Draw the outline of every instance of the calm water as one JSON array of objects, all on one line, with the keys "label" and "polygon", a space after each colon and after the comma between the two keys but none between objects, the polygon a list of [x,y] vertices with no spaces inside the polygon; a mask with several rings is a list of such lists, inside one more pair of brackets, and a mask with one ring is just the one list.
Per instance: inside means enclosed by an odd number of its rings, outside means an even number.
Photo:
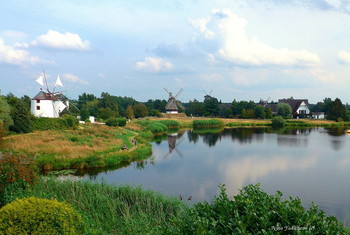
[{"label": "calm water", "polygon": [[145,189],[155,190],[169,195],[187,197],[192,196],[192,201],[196,202],[204,200],[210,201],[218,192],[218,184],[222,183],[226,184],[228,193],[232,195],[237,194],[239,189],[248,184],[261,183],[262,189],[269,193],[273,194],[278,190],[282,191],[285,196],[299,197],[306,207],[312,200],[322,209],[350,225],[350,158],[349,153],[350,135],[343,134],[343,130],[330,130],[322,128],[294,130],[279,131],[275,133],[269,129],[226,129],[219,133],[203,134],[188,130],[176,135],[170,135],[163,140],[153,143],[153,156],[145,161],[133,164],[127,167],[116,170],[98,173],[93,176],[84,176],[92,180],[104,180],[110,183],[141,186]]}]

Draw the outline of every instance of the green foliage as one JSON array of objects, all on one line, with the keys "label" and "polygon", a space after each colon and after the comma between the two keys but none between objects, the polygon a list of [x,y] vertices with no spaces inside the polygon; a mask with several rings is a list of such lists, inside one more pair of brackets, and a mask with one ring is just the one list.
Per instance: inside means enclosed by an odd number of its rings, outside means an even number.
[{"label": "green foliage", "polygon": [[185,111],[186,115],[191,116],[203,116],[204,114],[204,105],[203,103],[198,101],[199,100],[194,99],[193,101],[189,101],[189,102],[188,106],[187,106]]},{"label": "green foliage", "polygon": [[299,198],[294,199],[290,197],[289,200],[281,200],[282,193],[278,191],[275,195],[269,195],[260,189],[259,185],[249,185],[240,190],[239,194],[230,199],[226,193],[225,187],[221,185],[221,192],[211,203],[205,202],[195,204],[183,218],[174,220],[174,226],[168,228],[168,232],[174,234],[301,234],[339,234],[349,234],[350,230],[339,222],[332,216],[327,217],[323,211],[319,210],[317,206],[312,203],[309,210],[304,209]]},{"label": "green foliage", "polygon": [[278,104],[277,113],[278,115],[283,117],[284,118],[291,118],[292,114],[292,109],[290,105],[286,103],[280,103]]},{"label": "green foliage", "polygon": [[126,113],[125,114],[126,118],[131,119],[135,118],[134,117],[134,111],[131,105],[128,105],[126,109]]},{"label": "green foliage", "polygon": [[120,118],[110,118],[106,121],[106,125],[111,126],[125,126],[126,124],[126,119],[122,117]]},{"label": "green foliage", "polygon": [[218,116],[219,114],[219,103],[217,99],[218,98],[211,97],[210,98],[206,98],[203,103],[204,114],[207,116]]},{"label": "green foliage", "polygon": [[146,105],[145,105],[141,103],[138,103],[133,106],[134,114],[136,118],[144,117],[148,115],[148,111]]},{"label": "green foliage", "polygon": [[32,116],[28,107],[26,103],[22,100],[13,96],[8,96],[7,100],[11,107],[11,117],[13,121],[13,125],[10,126],[9,129],[17,133],[28,133],[32,132]]},{"label": "green foliage", "polygon": [[59,201],[65,201],[71,205],[81,213],[83,221],[83,230],[80,234],[101,234],[105,235],[110,234],[162,234],[161,229],[167,227],[172,217],[178,216],[184,208],[183,204],[174,198],[168,198],[158,193],[128,186],[114,186],[103,183],[100,184],[83,181],[78,182],[68,181],[58,181],[46,178],[39,181],[40,182],[29,190],[23,191],[15,191],[8,195],[7,200],[10,202],[19,197],[28,197],[53,198]]},{"label": "green foliage", "polygon": [[284,127],[286,124],[287,123],[285,119],[280,116],[275,116],[277,117],[273,117],[271,120],[271,123],[272,127],[279,128]]},{"label": "green foliage", "polygon": [[32,127],[33,125],[33,130],[38,130],[42,131],[49,130],[56,130],[71,129],[75,129],[78,127],[79,123],[78,119],[73,116],[67,115],[62,116],[64,117],[59,118],[55,118],[37,117],[33,119]]},{"label": "green foliage", "polygon": [[210,127],[220,127],[224,126],[224,123],[222,121],[215,119],[212,119],[208,120],[193,120],[193,128],[197,128]]},{"label": "green foliage", "polygon": [[37,173],[33,158],[23,156],[19,156],[11,154],[5,155],[0,153],[0,205],[3,204],[2,200],[2,196],[5,190],[13,185],[17,187],[24,188],[31,184],[35,183],[37,180]]},{"label": "green foliage", "polygon": [[248,110],[254,110],[256,105],[254,101],[243,101],[237,102],[235,99],[232,103],[232,112],[234,116],[240,116],[242,114],[243,110],[243,109]]},{"label": "green foliage", "polygon": [[332,103],[330,108],[329,109],[327,113],[327,119],[336,121],[340,120],[343,121],[347,119],[345,106],[344,106],[339,98],[336,98]]},{"label": "green foliage", "polygon": [[259,106],[256,106],[254,110],[256,118],[263,119],[265,119],[266,115],[266,110],[264,106],[261,105],[257,105]]},{"label": "green foliage", "polygon": [[154,121],[149,124],[148,128],[153,134],[157,134],[164,133],[168,131],[168,129],[167,125],[158,121]]},{"label": "green foliage", "polygon": [[254,110],[250,109],[246,110],[247,109],[243,109],[241,114],[240,117],[242,118],[246,118],[250,119],[255,118],[255,114]]},{"label": "green foliage", "polygon": [[3,123],[3,128],[4,126],[5,130],[9,130],[8,129],[13,123],[13,121],[11,115],[11,107],[3,96],[0,93],[0,122]]},{"label": "green foliage", "polygon": [[79,125],[79,121],[76,117],[71,115],[65,114],[66,115],[62,116],[62,120],[63,119],[65,123],[68,128],[76,129]]},{"label": "green foliage", "polygon": [[28,197],[30,198],[18,199],[6,205],[0,209],[0,233],[3,234],[15,235],[20,234],[53,234],[80,234],[82,231],[82,217],[67,203],[54,200],[43,199],[34,197]]},{"label": "green foliage", "polygon": [[180,127],[180,123],[178,121],[174,120],[161,120],[156,122],[159,122],[165,125],[170,129],[176,129]]}]

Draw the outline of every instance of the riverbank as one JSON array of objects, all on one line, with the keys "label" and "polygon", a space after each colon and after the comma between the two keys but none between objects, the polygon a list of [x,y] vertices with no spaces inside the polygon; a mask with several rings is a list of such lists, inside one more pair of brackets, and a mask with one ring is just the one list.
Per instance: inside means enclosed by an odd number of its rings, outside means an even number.
[{"label": "riverbank", "polygon": [[126,165],[134,161],[141,160],[149,157],[152,150],[146,135],[138,125],[132,124],[128,127],[111,127],[103,125],[85,124],[79,126],[78,130],[61,130],[37,131],[33,133],[9,136],[4,139],[1,144],[1,151],[10,152],[14,154],[30,156],[34,158],[38,165],[43,170],[77,169],[92,168],[97,168],[109,166]]},{"label": "riverbank", "polygon": [[[231,198],[227,196],[225,187],[220,185],[220,193],[210,202],[195,203],[192,208],[184,202],[176,198],[171,198],[158,193],[128,186],[118,186],[108,185],[104,183],[100,184],[83,181],[73,181],[67,180],[59,181],[52,178],[41,178],[38,183],[25,189],[13,187],[4,193],[5,204],[11,203],[17,198],[35,197],[39,198],[54,199],[68,203],[82,216],[83,225],[83,234],[210,234],[280,234],[286,231],[298,233],[302,230],[309,234],[349,234],[349,228],[340,223],[335,217],[326,215],[313,204],[308,210],[302,207],[300,199],[290,198],[286,200],[281,199],[283,193],[279,192],[274,195],[269,195],[260,189],[260,185],[249,185],[241,189],[239,194]],[[0,210],[0,220],[2,215]]]},{"label": "riverbank", "polygon": [[[132,162],[142,160],[148,158],[152,153],[151,141],[152,135],[150,128],[155,122],[175,128],[194,128],[196,123],[205,126],[209,123],[212,128],[214,124],[221,128],[228,127],[232,128],[239,127],[267,127],[271,126],[271,121],[258,119],[223,119],[201,118],[177,117],[175,118],[146,118],[129,122],[125,127],[111,127],[103,125],[91,124],[80,125],[77,130],[60,130],[38,131],[28,134],[12,135],[5,138],[1,144],[1,151],[22,155],[30,156],[34,158],[42,170],[46,171],[51,170],[101,168],[112,167],[117,168],[128,165]],[[287,121],[287,126],[298,128],[299,127],[340,127],[349,125],[350,123],[346,122],[337,122],[326,120],[304,119],[291,119]],[[169,130],[161,131],[157,135],[165,134]]]}]

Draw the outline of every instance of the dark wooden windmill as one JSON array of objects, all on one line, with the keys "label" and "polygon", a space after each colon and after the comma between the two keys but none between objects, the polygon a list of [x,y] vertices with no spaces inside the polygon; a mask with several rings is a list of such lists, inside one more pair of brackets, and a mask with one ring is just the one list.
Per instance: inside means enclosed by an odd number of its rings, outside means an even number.
[{"label": "dark wooden windmill", "polygon": [[170,114],[178,113],[179,109],[185,110],[184,109],[186,108],[180,103],[181,102],[177,100],[180,94],[182,93],[183,89],[182,87],[174,97],[171,91],[170,93],[165,87],[164,89],[169,95],[168,103],[166,104],[165,108],[167,113],[172,113]]}]

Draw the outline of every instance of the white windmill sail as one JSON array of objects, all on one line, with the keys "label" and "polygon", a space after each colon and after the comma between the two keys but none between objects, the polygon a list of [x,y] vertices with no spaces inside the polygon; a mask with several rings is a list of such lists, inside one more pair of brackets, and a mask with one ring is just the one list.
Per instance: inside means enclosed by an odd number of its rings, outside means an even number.
[{"label": "white windmill sail", "polygon": [[42,86],[44,86],[44,78],[41,74],[36,80],[36,82],[40,84]]},{"label": "white windmill sail", "polygon": [[56,83],[55,82],[55,87],[58,86],[64,87],[63,86],[63,85],[61,81],[59,76],[57,76]]}]

